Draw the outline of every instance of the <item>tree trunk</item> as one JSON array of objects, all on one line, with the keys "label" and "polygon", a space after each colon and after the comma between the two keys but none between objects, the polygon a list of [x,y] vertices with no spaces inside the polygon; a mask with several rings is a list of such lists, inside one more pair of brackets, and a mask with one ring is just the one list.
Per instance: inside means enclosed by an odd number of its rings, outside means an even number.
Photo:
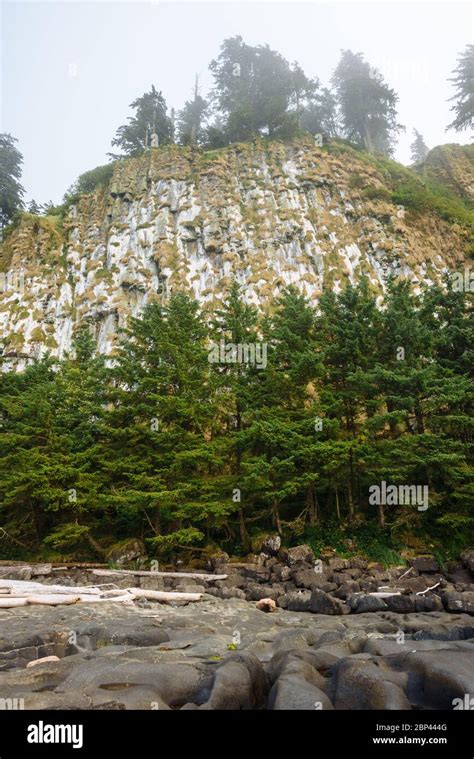
[{"label": "tree trunk", "polygon": [[102,548],[88,531],[88,532],[85,533],[85,537],[90,546],[91,546],[96,553],[102,557],[106,555],[106,550]]},{"label": "tree trunk", "polygon": [[337,488],[335,488],[335,493],[336,509],[337,517],[339,524],[341,521],[341,517],[339,501],[339,496]]},{"label": "tree trunk", "polygon": [[384,508],[383,504],[379,504],[378,507],[378,520],[380,528],[383,529],[385,528],[385,523]]},{"label": "tree trunk", "polygon": [[421,404],[417,398],[415,401],[415,414],[418,434],[424,434],[425,431],[423,415]]},{"label": "tree trunk", "polygon": [[313,483],[308,486],[306,494],[306,503],[309,525],[314,526],[319,521],[318,504],[314,483]]},{"label": "tree trunk", "polygon": [[239,530],[241,543],[244,551],[246,552],[250,550],[250,538],[246,526],[244,517],[244,513],[242,507],[239,507],[238,513],[239,519]]},{"label": "tree trunk", "polygon": [[275,499],[273,502],[273,515],[274,521],[277,531],[279,535],[282,535],[282,530],[280,517],[278,503]]}]

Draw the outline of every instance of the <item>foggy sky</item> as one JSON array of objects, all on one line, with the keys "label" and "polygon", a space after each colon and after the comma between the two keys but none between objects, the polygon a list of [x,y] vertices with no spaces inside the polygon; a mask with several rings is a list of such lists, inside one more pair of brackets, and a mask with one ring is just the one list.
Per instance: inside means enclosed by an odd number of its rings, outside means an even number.
[{"label": "foggy sky", "polygon": [[458,53],[473,40],[473,5],[466,2],[419,3],[401,2],[240,2],[115,2],[24,2],[20,0],[4,0],[1,7],[0,28],[1,52],[0,131],[15,135],[24,158],[23,184],[30,200],[60,202],[65,191],[81,173],[106,162],[111,140],[118,126],[133,112],[127,106],[153,84],[163,92],[169,106],[178,109],[191,95],[195,74],[199,74],[202,96],[213,82],[207,69],[210,60],[218,55],[222,39],[239,33],[248,44],[268,44],[291,61],[297,60],[308,76],[317,76],[325,86],[338,62],[341,48],[364,53],[368,61],[377,67],[399,96],[399,121],[408,128],[400,138],[395,158],[408,164],[413,126],[422,133],[429,147],[448,142],[468,143],[471,133],[444,132],[452,117],[447,100],[454,92],[447,80],[455,66]]}]

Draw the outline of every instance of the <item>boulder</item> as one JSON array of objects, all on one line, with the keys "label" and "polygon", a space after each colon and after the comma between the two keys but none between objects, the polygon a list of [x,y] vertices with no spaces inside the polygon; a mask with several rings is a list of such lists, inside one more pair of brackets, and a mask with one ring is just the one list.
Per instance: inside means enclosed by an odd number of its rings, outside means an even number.
[{"label": "boulder", "polygon": [[305,562],[311,565],[314,565],[315,559],[312,549],[306,543],[301,545],[287,549],[283,549],[279,552],[282,558],[289,567],[293,566],[299,562]]},{"label": "boulder", "polygon": [[106,553],[106,560],[111,563],[121,565],[126,565],[132,562],[145,557],[146,555],[145,547],[142,541],[136,538],[131,538],[119,542],[113,545]]},{"label": "boulder", "polygon": [[[163,577],[149,576],[142,576],[137,579],[137,588],[139,585],[140,588],[150,590],[155,590],[159,591],[164,590],[165,585]],[[128,588],[130,585],[130,579],[129,582]]]},{"label": "boulder", "polygon": [[[325,685],[322,678],[316,679],[316,674],[327,671],[338,661],[337,657],[325,651],[316,651],[306,645],[301,648],[283,648],[275,653],[268,665],[267,671],[267,675],[270,685],[273,685],[280,676],[284,674],[295,674],[297,666],[295,663],[299,660],[310,665],[313,671],[309,681],[314,685],[321,688]],[[298,674],[301,674],[303,670],[298,667]],[[309,635],[306,642],[311,642]],[[321,639],[325,638],[323,633]]]},{"label": "boulder", "polygon": [[364,654],[365,659],[353,657],[342,660],[335,668],[335,675],[336,679],[335,688],[334,706],[336,710],[398,710],[411,709],[411,705],[402,689],[398,684],[387,679],[388,673],[381,672],[381,668],[376,666],[372,659]]},{"label": "boulder", "polygon": [[345,600],[349,597],[361,591],[360,584],[354,580],[350,580],[342,584],[334,593],[335,596],[340,599]]},{"label": "boulder", "polygon": [[246,595],[243,589],[233,587],[229,588],[225,587],[223,588],[208,588],[206,591],[207,594],[223,599],[233,599],[233,598],[245,600]]},{"label": "boulder", "polygon": [[441,599],[438,595],[434,594],[427,594],[425,595],[415,596],[415,612],[426,612],[443,611],[443,604]]},{"label": "boulder", "polygon": [[407,577],[396,581],[397,587],[404,589],[407,594],[414,593],[422,592],[426,590],[430,587],[435,584],[434,580],[423,577]]},{"label": "boulder", "polygon": [[273,557],[277,555],[281,547],[281,537],[277,534],[265,537],[261,542],[260,546],[258,550],[267,556]]},{"label": "boulder", "polygon": [[268,702],[268,709],[273,710],[310,710],[314,711],[327,710],[332,710],[334,707],[325,693],[318,687],[309,683],[295,675],[283,675],[276,682],[271,689]]},{"label": "boulder", "polygon": [[266,585],[255,583],[248,583],[246,590],[246,598],[250,601],[258,601],[262,599],[269,598],[275,601],[284,594],[284,590],[280,587]]},{"label": "boulder", "polygon": [[328,560],[329,569],[333,572],[343,571],[349,569],[350,565],[349,560],[336,557]]},{"label": "boulder", "polygon": [[439,572],[440,567],[438,561],[432,556],[426,555],[428,556],[420,556],[409,560],[409,564],[420,573],[434,573]]},{"label": "boulder", "polygon": [[227,564],[230,560],[229,554],[224,551],[220,550],[216,550],[209,555],[207,559],[207,569],[212,572],[216,571],[218,567],[221,567]]},{"label": "boulder", "polygon": [[474,575],[474,549],[469,549],[460,554],[460,558],[465,567]]},{"label": "boulder", "polygon": [[387,597],[383,599],[387,606],[390,611],[403,614],[413,612],[415,611],[415,596],[399,595],[393,595]]},{"label": "boulder", "polygon": [[340,615],[348,613],[348,608],[342,601],[333,597],[321,590],[317,589],[311,592],[309,608],[311,612],[316,613],[330,615]]},{"label": "boulder", "polygon": [[460,583],[471,584],[471,573],[469,569],[465,567],[460,563],[455,563],[453,562],[448,565],[448,571],[446,574],[447,579],[452,583]]},{"label": "boulder", "polygon": [[365,594],[351,596],[348,600],[350,610],[356,613],[362,613],[382,611],[388,610],[388,607],[384,599],[376,596],[366,595]]},{"label": "boulder", "polygon": [[444,592],[441,597],[444,606],[447,611],[453,613],[466,612],[464,613],[474,614],[474,592],[468,592],[461,593],[453,592]]},{"label": "boulder", "polygon": [[404,652],[390,658],[392,666],[401,668],[409,673],[407,684],[407,695],[414,706],[421,709],[433,709],[452,710],[456,699],[464,700],[465,694],[474,694],[474,658],[472,650],[457,649],[450,645],[445,643],[446,648],[429,651]]},{"label": "boulder", "polygon": [[310,602],[312,594],[310,590],[293,590],[279,597],[278,602],[277,601],[279,607],[293,611],[310,611]]},{"label": "boulder", "polygon": [[310,590],[317,589],[321,589],[321,587],[328,584],[328,575],[323,572],[316,572],[313,567],[309,569],[301,569],[296,572],[293,577],[297,587],[302,587]]},{"label": "boulder", "polygon": [[267,693],[267,684],[262,665],[256,657],[248,651],[228,656],[217,670],[210,696],[207,702],[199,708],[203,710],[247,710],[262,709],[266,705]]}]

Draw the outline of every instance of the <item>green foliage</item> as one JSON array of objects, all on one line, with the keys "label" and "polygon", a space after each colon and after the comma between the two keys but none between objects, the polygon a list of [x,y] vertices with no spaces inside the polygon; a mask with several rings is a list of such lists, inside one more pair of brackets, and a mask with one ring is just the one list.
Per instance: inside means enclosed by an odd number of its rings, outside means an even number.
[{"label": "green foliage", "polygon": [[166,102],[161,92],[156,90],[153,84],[151,90],[133,101],[129,106],[135,110],[134,116],[128,118],[128,123],[119,127],[112,143],[112,147],[117,147],[123,152],[119,155],[109,154],[112,158],[120,158],[124,156],[138,156],[147,148],[151,146],[151,134],[156,133],[158,137],[159,145],[168,144],[172,139],[173,125],[171,119],[168,115]]},{"label": "green foliage", "polygon": [[468,44],[465,49],[460,55],[458,59],[458,64],[450,80],[454,85],[456,92],[451,99],[455,101],[451,109],[454,113],[455,117],[453,121],[447,128],[452,128],[459,132],[474,127],[474,44]]},{"label": "green foliage", "polygon": [[425,160],[429,152],[428,148],[425,143],[422,135],[415,129],[413,131],[415,138],[413,142],[410,147],[411,151],[411,160],[413,164],[419,163]]},{"label": "green foliage", "polygon": [[349,50],[344,50],[332,79],[340,109],[344,134],[349,140],[354,141],[371,153],[380,152],[390,156],[393,152],[395,139],[398,132],[404,129],[397,121],[396,105],[399,97],[384,81],[380,73],[366,62],[362,54],[355,54]]},{"label": "green foliage", "polygon": [[92,193],[96,188],[107,186],[113,174],[115,166],[113,162],[95,168],[80,175],[74,184],[68,190],[64,198],[65,202],[72,201],[82,194]]},{"label": "green foliage", "polygon": [[[215,313],[205,319],[196,302],[178,292],[164,305],[149,304],[140,318],[131,318],[112,367],[106,367],[85,327],[76,333],[73,354],[58,362],[46,357],[19,373],[0,372],[0,524],[6,532],[1,542],[2,555],[44,555],[46,550],[69,551],[82,556],[102,556],[111,542],[137,536],[145,540],[151,555],[169,556],[180,551],[191,552],[213,543],[239,555],[250,550],[253,535],[276,529],[287,542],[307,539],[318,552],[332,548],[343,554],[360,553],[385,564],[398,562],[403,549],[414,547],[452,556],[470,542],[473,522],[473,475],[472,294],[431,286],[415,297],[406,281],[389,280],[383,310],[378,309],[367,280],[338,294],[324,291],[316,310],[292,287],[285,291],[265,316],[246,303],[238,284],[234,284]],[[429,509],[420,512],[415,505],[371,504],[370,487],[383,481],[396,485],[415,484],[429,489]],[[215,347],[222,345],[265,346],[265,363],[216,359]]]},{"label": "green foliage", "polygon": [[0,135],[0,224],[2,227],[12,221],[15,214],[23,208],[23,203],[22,198],[24,190],[20,183],[22,172],[23,157],[14,144],[18,141],[6,132]]},{"label": "green foliage", "polygon": [[300,126],[301,116],[306,106],[310,103],[318,86],[317,82],[307,78],[301,68],[296,64],[292,67],[282,56],[267,45],[248,46],[239,35],[225,40],[221,47],[220,55],[209,66],[214,78],[213,103],[223,119],[223,123],[220,129],[230,142],[247,140],[260,136],[289,136],[296,133]]},{"label": "green foliage", "polygon": [[208,102],[198,94],[198,82],[196,77],[196,81],[193,99],[185,102],[183,109],[178,113],[178,142],[183,145],[203,144],[206,140],[207,134],[205,127],[205,121],[208,109]]},{"label": "green foliage", "polygon": [[53,548],[58,548],[75,547],[82,542],[83,537],[87,533],[89,528],[85,526],[81,526],[76,523],[67,523],[60,526],[45,538],[44,539],[44,544]]}]

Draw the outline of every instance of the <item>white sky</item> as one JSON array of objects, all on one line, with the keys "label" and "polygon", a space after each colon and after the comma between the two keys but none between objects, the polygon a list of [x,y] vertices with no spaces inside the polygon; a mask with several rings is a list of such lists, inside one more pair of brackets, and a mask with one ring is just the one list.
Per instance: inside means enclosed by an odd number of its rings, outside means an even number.
[{"label": "white sky", "polygon": [[169,106],[178,109],[191,94],[195,73],[200,75],[203,96],[212,82],[207,67],[224,38],[240,33],[248,44],[268,43],[291,61],[298,60],[308,76],[317,76],[327,85],[342,48],[364,53],[370,63],[379,67],[386,80],[399,94],[399,119],[407,128],[406,135],[401,135],[396,158],[408,164],[413,126],[423,134],[429,147],[448,142],[468,142],[469,133],[444,132],[452,117],[447,100],[453,92],[447,78],[456,64],[457,55],[473,39],[473,4],[468,2],[305,2],[184,2],[95,0],[90,2],[1,0],[0,33],[1,49],[0,130],[19,138],[18,146],[24,157],[23,183],[28,199],[60,201],[66,189],[81,173],[107,161],[110,142],[118,126],[133,112],[127,106],[154,83],[164,94]]}]

